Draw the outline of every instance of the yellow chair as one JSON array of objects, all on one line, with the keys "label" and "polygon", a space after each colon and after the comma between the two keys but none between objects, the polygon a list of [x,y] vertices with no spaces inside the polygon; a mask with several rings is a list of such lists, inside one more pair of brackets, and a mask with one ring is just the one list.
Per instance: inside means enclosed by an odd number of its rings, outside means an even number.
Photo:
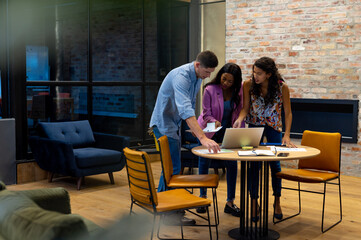
[{"label": "yellow chair", "polygon": [[[157,215],[163,216],[167,213],[179,210],[186,210],[199,207],[206,207],[208,218],[208,224],[210,236],[212,240],[211,226],[208,209],[211,203],[210,200],[195,196],[183,189],[178,189],[167,191],[157,193],[155,187],[149,156],[146,152],[132,150],[128,148],[124,148],[124,154],[126,158],[126,165],[128,177],[130,194],[131,194],[131,201],[130,214],[133,214],[133,206],[134,204],[153,214],[153,225],[151,235],[151,240],[153,237],[153,233]],[[160,224],[161,220],[160,218],[157,235],[159,238]],[[183,232],[183,226],[181,226],[182,239],[184,239]]]},{"label": "yellow chair", "polygon": [[[219,216],[218,209],[217,194],[216,190],[218,186],[219,182],[219,178],[217,174],[188,175],[173,175],[173,166],[170,151],[169,144],[167,136],[161,136],[158,140],[162,165],[164,183],[167,190],[180,188],[184,189],[203,188],[211,188],[212,190],[214,212],[215,224],[211,226],[216,227],[216,235],[218,239],[218,232]],[[203,217],[193,212],[192,213],[202,218]]]},{"label": "yellow chair", "polygon": [[[297,190],[299,194],[299,210],[297,214],[288,217],[276,222],[273,218],[274,224],[298,215],[301,213],[301,200],[300,191],[305,192],[321,194],[323,195],[323,201],[322,216],[321,231],[324,233],[342,221],[342,207],[341,196],[340,173],[341,151],[341,133],[334,133],[318,132],[305,130],[302,137],[301,145],[313,147],[318,149],[321,151],[320,155],[309,159],[299,160],[298,169],[291,169],[283,168],[280,173],[275,174],[280,178],[298,182],[298,189],[282,187],[285,189]],[[324,213],[325,207],[326,185],[331,184],[338,185],[339,191],[339,200],[340,218],[336,223],[324,230]],[[324,183],[323,192],[318,191],[300,190],[300,182],[309,183]],[[332,181],[337,179],[337,182]]]}]

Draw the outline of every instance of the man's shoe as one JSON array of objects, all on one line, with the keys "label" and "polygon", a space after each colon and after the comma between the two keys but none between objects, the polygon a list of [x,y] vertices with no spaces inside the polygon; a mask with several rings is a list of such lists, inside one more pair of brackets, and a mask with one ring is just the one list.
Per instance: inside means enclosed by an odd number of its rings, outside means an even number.
[{"label": "man's shoe", "polygon": [[186,217],[182,216],[178,214],[170,214],[166,216],[164,220],[164,224],[174,226],[174,225],[177,226],[182,224],[184,226],[192,226],[196,224],[196,221],[194,219],[190,219]]},{"label": "man's shoe", "polygon": [[182,225],[185,226],[192,226],[196,224],[196,221],[193,219],[188,218],[183,216],[181,219]]},{"label": "man's shoe", "polygon": [[226,205],[224,209],[224,212],[232,215],[238,217],[240,217],[240,209],[234,204],[233,203],[232,207],[227,204]]},{"label": "man's shoe", "polygon": [[183,216],[185,214],[185,210],[179,210],[175,211],[175,213]]},{"label": "man's shoe", "polygon": [[206,213],[206,207],[198,207],[196,210],[197,213]]}]

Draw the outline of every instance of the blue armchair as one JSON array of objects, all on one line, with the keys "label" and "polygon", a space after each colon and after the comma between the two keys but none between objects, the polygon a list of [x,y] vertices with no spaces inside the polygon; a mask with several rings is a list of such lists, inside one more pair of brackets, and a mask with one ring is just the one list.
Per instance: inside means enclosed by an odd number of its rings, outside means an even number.
[{"label": "blue armchair", "polygon": [[67,176],[72,176],[77,178],[77,187],[79,191],[84,177],[97,174],[108,173],[111,183],[114,184],[113,172],[122,170],[125,165],[125,160],[122,149],[129,146],[129,139],[128,137],[97,133],[93,133],[88,120],[83,121],[57,122],[40,122],[38,126],[39,128],[40,136],[33,136],[29,138],[29,144],[36,161],[41,168],[49,172],[49,182],[51,182],[54,174],[59,174]]}]

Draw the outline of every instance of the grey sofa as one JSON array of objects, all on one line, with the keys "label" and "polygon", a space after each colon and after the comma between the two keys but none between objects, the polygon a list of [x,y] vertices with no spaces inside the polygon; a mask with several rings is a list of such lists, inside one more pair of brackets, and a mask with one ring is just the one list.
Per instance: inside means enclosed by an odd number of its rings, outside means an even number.
[{"label": "grey sofa", "polygon": [[70,198],[68,192],[63,188],[40,189],[23,191],[13,191],[7,190],[4,184],[0,181],[0,240],[25,240],[29,239],[46,240],[63,240],[81,238],[88,239],[101,233],[102,229],[94,223],[76,214],[71,214]]}]

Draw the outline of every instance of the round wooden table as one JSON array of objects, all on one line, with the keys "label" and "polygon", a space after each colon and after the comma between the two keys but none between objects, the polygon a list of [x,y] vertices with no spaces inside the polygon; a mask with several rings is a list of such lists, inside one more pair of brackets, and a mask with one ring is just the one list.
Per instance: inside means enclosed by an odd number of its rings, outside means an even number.
[{"label": "round wooden table", "polygon": [[[233,152],[226,153],[210,154],[201,153],[196,150],[205,150],[206,148],[202,146],[199,146],[192,149],[193,154],[206,158],[220,160],[225,160],[240,161],[241,165],[240,170],[240,209],[241,213],[240,220],[240,228],[235,228],[229,231],[229,236],[234,239],[277,239],[280,237],[279,233],[268,228],[268,221],[269,177],[269,162],[274,161],[284,161],[289,160],[304,159],[316,156],[320,154],[320,150],[311,147],[298,145],[298,149],[302,148],[307,151],[277,151],[276,156],[239,156],[237,151],[243,151],[240,149],[229,149]],[[247,173],[251,162],[260,162],[262,166],[260,172],[259,196],[260,200],[260,219],[256,222],[251,222],[251,200],[249,192],[247,189]],[[270,148],[266,146],[260,146],[253,150],[270,150]],[[286,157],[278,157],[277,154],[281,152],[286,152],[290,154]]]}]

